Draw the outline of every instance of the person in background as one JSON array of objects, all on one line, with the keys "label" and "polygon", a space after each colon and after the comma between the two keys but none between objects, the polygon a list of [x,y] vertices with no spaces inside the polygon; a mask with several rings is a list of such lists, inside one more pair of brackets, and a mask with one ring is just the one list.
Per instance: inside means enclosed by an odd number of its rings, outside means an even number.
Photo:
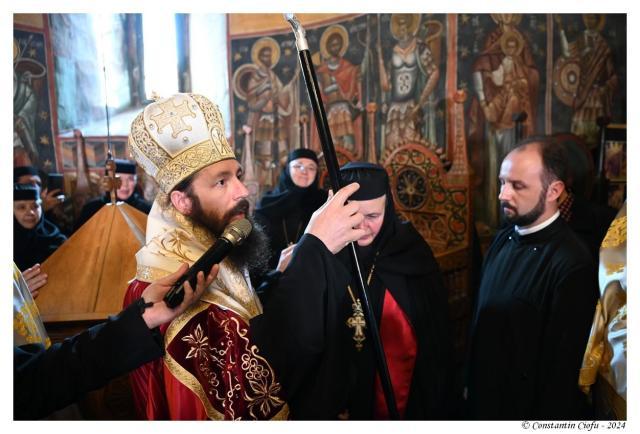
[{"label": "person in background", "polygon": [[586,245],[596,261],[598,260],[600,245],[606,234],[607,229],[615,217],[616,213],[616,209],[593,202],[582,196],[577,195],[570,191],[565,190],[559,199],[559,208],[561,217]]},{"label": "person in background", "polygon": [[58,188],[49,189],[49,177],[44,175],[36,168],[32,166],[16,166],[14,169],[14,183],[25,184],[31,184],[39,187],[41,191],[42,208],[46,219],[57,226],[65,236],[69,237],[73,232],[73,216],[71,208],[71,201],[69,197],[65,197],[64,193]]},{"label": "person in background", "polygon": [[14,183],[21,184],[30,184],[38,186],[41,190],[41,195],[42,207],[45,214],[60,204],[62,201],[60,197],[61,193],[61,189],[48,190],[48,187],[43,188],[43,181],[37,169],[32,166],[18,166],[14,168],[13,176],[14,178]]},{"label": "person in background", "polygon": [[[116,175],[121,179],[121,186],[117,189],[116,194],[117,200],[125,202],[145,214],[149,214],[151,206],[136,190],[137,183],[136,164],[128,160],[120,159],[115,159],[116,167]],[[89,201],[85,204],[75,225],[76,230],[85,223],[105,205],[111,202],[110,192],[106,192],[104,196],[95,198]]]},{"label": "person in background", "polygon": [[468,415],[471,419],[496,420],[514,420],[581,419],[590,417],[588,403],[578,387],[578,378],[598,295],[597,268],[586,246],[559,215],[558,200],[565,188],[567,176],[567,152],[551,137],[542,136],[525,139],[503,159],[499,177],[501,186],[499,200],[509,226],[497,233],[486,255],[470,328],[466,395]]},{"label": "person in background", "polygon": [[14,261],[20,270],[36,267],[51,255],[67,238],[61,232],[56,225],[48,221],[43,215],[39,187],[29,184],[14,184],[13,212],[14,216],[14,236],[13,257]]},{"label": "person in background", "polygon": [[301,148],[291,151],[288,155],[287,164],[280,174],[279,183],[274,190],[266,192],[257,204],[254,215],[256,222],[263,226],[264,230],[268,237],[271,256],[268,264],[270,272],[259,276],[252,276],[252,280],[257,288],[262,284],[269,285],[278,277],[282,270],[282,264],[278,266],[281,252],[284,252],[284,257],[288,257],[303,233],[312,214],[316,210],[326,201],[327,192],[319,188],[318,159],[313,150]]}]

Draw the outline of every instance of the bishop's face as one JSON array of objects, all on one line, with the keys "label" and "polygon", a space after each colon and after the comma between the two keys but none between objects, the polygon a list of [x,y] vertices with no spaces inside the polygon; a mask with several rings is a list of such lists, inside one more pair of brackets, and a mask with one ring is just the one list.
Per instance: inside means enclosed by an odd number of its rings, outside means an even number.
[{"label": "bishop's face", "polygon": [[542,178],[543,164],[539,152],[534,147],[530,146],[522,150],[516,150],[509,153],[502,162],[499,178],[501,183],[499,198],[501,207],[508,222],[521,227],[533,226],[541,222],[542,216],[546,210],[546,204],[547,188],[543,185]]},{"label": "bishop's face", "polygon": [[249,203],[246,199],[249,193],[242,181],[243,172],[239,163],[234,159],[219,161],[200,170],[193,180],[190,193],[187,194],[190,201],[190,210],[187,214],[195,221],[208,228],[215,236],[219,236],[227,225],[232,221],[247,217],[249,210]]},{"label": "bishop's face", "polygon": [[[174,200],[182,207],[186,198],[188,205],[184,211],[178,210],[209,230],[214,237],[219,237],[227,225],[233,221],[244,218],[251,219],[248,215],[249,209],[249,203],[247,199],[249,193],[242,181],[243,171],[239,163],[234,158],[215,163],[200,170],[194,178],[189,188],[183,192],[178,192],[172,199],[172,203],[176,206]],[[252,221],[252,230],[244,243],[234,248],[229,254],[228,259],[241,269],[246,267],[250,271],[254,270],[259,274],[266,272],[270,253],[268,245],[268,238],[260,225]]]},{"label": "bishop's face", "polygon": [[359,204],[359,209],[358,211],[364,215],[364,220],[354,229],[364,229],[366,233],[364,236],[357,240],[357,242],[360,247],[364,247],[368,246],[373,242],[380,231],[384,220],[386,200],[386,195],[381,196],[381,197],[369,200],[351,201]]}]

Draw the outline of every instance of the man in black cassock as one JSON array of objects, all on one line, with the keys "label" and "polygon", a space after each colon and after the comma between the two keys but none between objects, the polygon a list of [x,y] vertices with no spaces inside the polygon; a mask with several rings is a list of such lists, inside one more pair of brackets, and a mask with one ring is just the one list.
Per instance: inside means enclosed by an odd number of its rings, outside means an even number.
[{"label": "man in black cassock", "polygon": [[483,267],[483,273],[471,326],[467,384],[469,417],[476,419],[576,419],[589,418],[586,396],[578,389],[578,377],[598,296],[597,269],[588,250],[560,216],[557,200],[566,187],[567,155],[564,149],[548,137],[535,137],[526,140],[506,156],[500,170],[501,189],[499,199],[509,226],[498,232],[487,253]]},{"label": "man in black cassock", "polygon": [[[314,213],[304,235],[297,244],[291,261],[277,284],[265,298],[264,314],[254,320],[260,337],[260,347],[277,369],[293,419],[389,419],[376,369],[371,339],[362,339],[360,325],[363,319],[358,313],[358,289],[347,247],[325,244]],[[357,181],[361,187],[350,198],[350,205],[356,204],[364,220],[355,227],[364,231],[357,240],[361,270],[368,283],[370,300],[377,320],[396,399],[401,417],[407,419],[442,419],[448,416],[449,373],[451,352],[447,299],[441,274],[429,246],[410,223],[400,221],[395,212],[386,171],[380,166],[367,163],[350,163],[340,170],[344,185]]]}]

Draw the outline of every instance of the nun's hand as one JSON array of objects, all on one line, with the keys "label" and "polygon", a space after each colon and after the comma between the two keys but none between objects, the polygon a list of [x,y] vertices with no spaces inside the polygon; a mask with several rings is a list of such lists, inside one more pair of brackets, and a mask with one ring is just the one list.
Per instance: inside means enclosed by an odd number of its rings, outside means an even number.
[{"label": "nun's hand", "polygon": [[353,193],[359,189],[359,183],[353,183],[344,187],[329,198],[325,204],[314,212],[304,232],[309,233],[315,236],[323,242],[329,251],[334,254],[341,250],[350,242],[357,240],[365,235],[365,229],[355,229],[364,219],[363,214],[359,212],[359,207],[357,203],[345,203]]}]

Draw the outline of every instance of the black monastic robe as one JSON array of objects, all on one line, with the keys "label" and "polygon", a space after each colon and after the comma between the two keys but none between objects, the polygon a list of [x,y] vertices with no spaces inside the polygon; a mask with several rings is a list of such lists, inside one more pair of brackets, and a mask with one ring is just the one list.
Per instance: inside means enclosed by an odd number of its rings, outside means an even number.
[{"label": "black monastic robe", "polygon": [[[255,221],[262,225],[268,237],[271,254],[269,261],[269,269],[274,270],[279,262],[280,252],[291,244],[296,243],[303,234],[311,216],[327,199],[327,192],[318,188],[318,176],[310,186],[302,188],[296,185],[291,178],[287,167],[281,172],[278,184],[274,190],[266,192],[257,204],[255,212]],[[260,283],[261,278],[258,276],[256,284]]]},{"label": "black monastic robe", "polygon": [[[363,351],[357,352],[353,338],[354,330],[345,323],[353,313],[352,300],[347,289],[349,284],[357,297],[357,289],[347,249],[334,255],[313,235],[305,234],[298,243],[289,267],[264,300],[264,314],[254,319],[251,326],[259,346],[278,372],[293,419],[335,419],[343,416],[352,419],[373,419],[375,392],[374,361],[370,338],[365,339]],[[449,337],[448,306],[442,278],[430,248],[410,223],[401,223],[394,218],[377,258],[369,255],[369,262],[375,261],[376,267],[371,279],[370,294],[372,306],[379,325],[385,291],[389,291],[408,320],[415,335],[417,352],[410,384],[409,395],[403,417],[410,419],[446,419],[450,376],[451,341]],[[362,273],[368,274],[371,266],[365,262]]]},{"label": "black monastic robe", "polygon": [[34,228],[30,229],[25,228],[18,222],[14,215],[13,248],[13,260],[21,271],[24,271],[37,263],[41,264],[65,242],[67,238],[59,229],[56,225],[50,222],[43,216]]},{"label": "black monastic robe", "polygon": [[483,269],[483,275],[471,326],[468,368],[468,400],[469,416],[474,419],[504,420],[509,419],[578,419],[587,417],[586,396],[578,389],[578,377],[598,296],[597,269],[587,248],[560,217],[539,232],[521,236],[511,227],[499,232],[488,250]]}]

